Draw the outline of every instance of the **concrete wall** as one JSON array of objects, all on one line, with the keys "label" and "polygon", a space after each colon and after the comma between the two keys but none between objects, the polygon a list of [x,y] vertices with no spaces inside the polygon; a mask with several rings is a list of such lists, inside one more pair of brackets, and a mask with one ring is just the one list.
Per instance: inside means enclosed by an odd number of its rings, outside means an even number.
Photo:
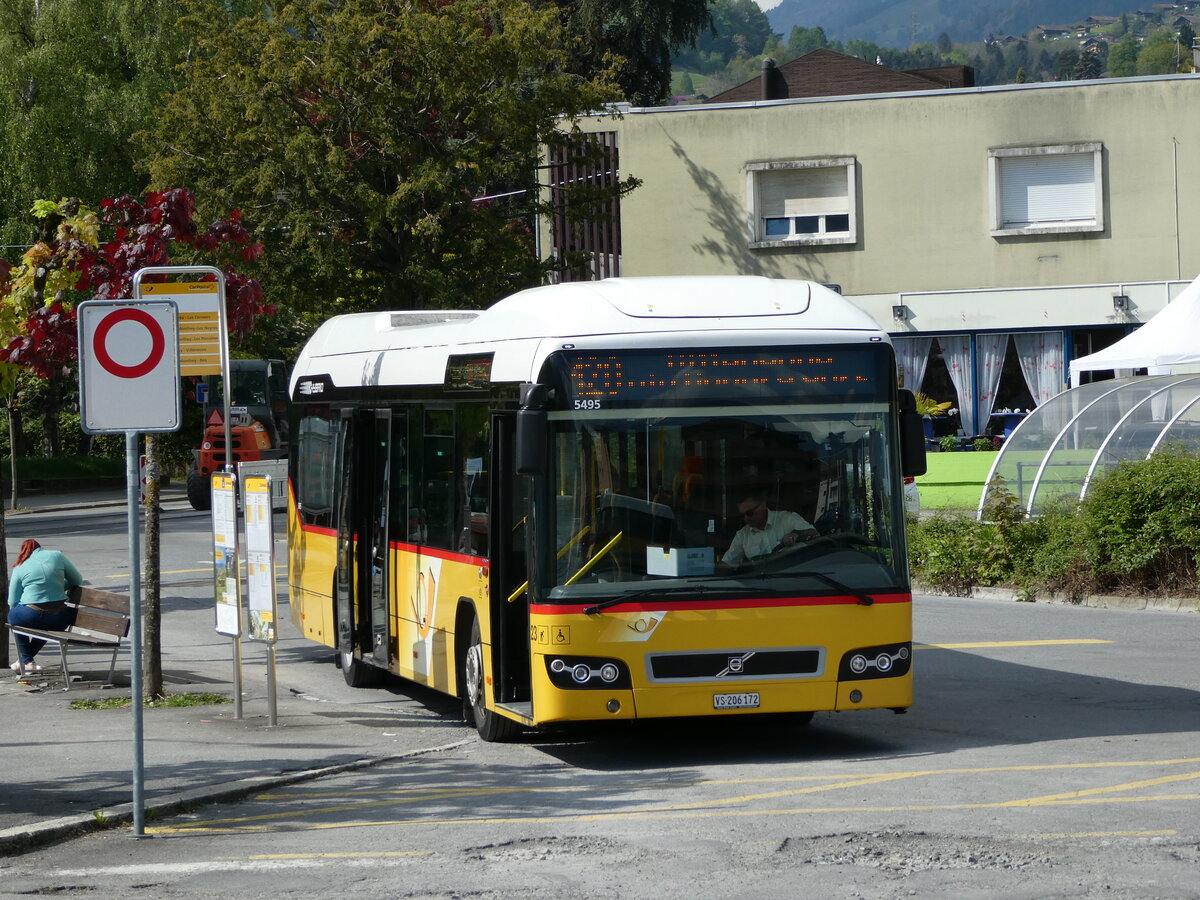
[{"label": "concrete wall", "polygon": [[[622,173],[644,181],[622,204],[623,275],[694,274],[759,274],[834,283],[890,330],[1001,329],[1144,322],[1200,270],[1200,76],[1186,75],[761,103],[631,110],[620,120],[604,116],[585,122],[585,130],[617,130]],[[1085,142],[1103,143],[1105,228],[1097,233],[994,237],[989,232],[988,150],[992,148]],[[749,249],[746,164],[755,162],[840,155],[857,158],[859,237],[855,245]],[[1113,293],[1134,297],[1130,314],[1114,313]],[[891,305],[908,304],[912,314],[904,324],[892,323]]]}]

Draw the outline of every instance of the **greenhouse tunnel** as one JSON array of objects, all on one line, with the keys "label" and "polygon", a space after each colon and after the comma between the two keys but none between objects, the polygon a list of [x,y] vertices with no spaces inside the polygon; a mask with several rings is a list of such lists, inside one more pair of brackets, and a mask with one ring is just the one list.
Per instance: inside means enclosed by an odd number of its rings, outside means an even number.
[{"label": "greenhouse tunnel", "polygon": [[977,515],[981,520],[992,498],[1010,492],[1032,518],[1062,497],[1084,498],[1094,480],[1124,461],[1145,460],[1163,447],[1179,447],[1188,451],[1200,451],[1200,374],[1177,374],[1166,376],[1140,376],[1095,382],[1061,392],[1024,418],[1002,446],[984,484]]}]

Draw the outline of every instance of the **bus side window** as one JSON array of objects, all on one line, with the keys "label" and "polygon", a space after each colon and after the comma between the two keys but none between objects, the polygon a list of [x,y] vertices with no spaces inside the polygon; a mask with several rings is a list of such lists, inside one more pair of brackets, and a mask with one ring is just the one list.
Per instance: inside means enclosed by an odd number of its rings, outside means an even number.
[{"label": "bus side window", "polygon": [[451,551],[455,549],[454,513],[456,504],[454,437],[454,412],[452,408],[435,409],[425,408],[421,444],[420,481],[416,486],[418,495],[412,505],[423,510],[427,535],[426,545],[432,548]]},{"label": "bus side window", "polygon": [[488,548],[489,511],[488,506],[489,495],[488,486],[489,474],[486,463],[489,451],[490,411],[486,405],[472,404],[459,407],[459,433],[461,437],[458,451],[457,468],[462,475],[461,493],[458,499],[458,552],[478,556],[486,556]]},{"label": "bus side window", "polygon": [[305,524],[321,527],[332,527],[333,493],[338,476],[334,469],[334,439],[336,424],[331,409],[326,406],[307,406],[298,421],[299,447],[293,457],[295,461],[294,486],[301,519]]},{"label": "bus side window", "polygon": [[401,407],[394,407],[392,411],[392,429],[390,442],[391,458],[390,468],[389,533],[391,540],[414,541],[408,523],[410,473],[409,469],[410,461],[407,450],[409,444],[408,421],[408,409]]}]

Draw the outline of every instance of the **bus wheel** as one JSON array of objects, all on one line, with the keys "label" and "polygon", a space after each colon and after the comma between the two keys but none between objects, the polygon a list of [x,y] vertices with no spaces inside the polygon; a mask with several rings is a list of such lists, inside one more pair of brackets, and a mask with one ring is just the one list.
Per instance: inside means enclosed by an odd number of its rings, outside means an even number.
[{"label": "bus wheel", "polygon": [[342,671],[346,684],[355,688],[363,688],[376,686],[383,680],[384,672],[379,668],[365,664],[360,660],[355,658],[352,652],[346,651],[339,651],[338,664]]},{"label": "bus wheel", "polygon": [[484,673],[480,625],[477,618],[472,618],[470,642],[464,656],[461,677],[464,718],[467,724],[473,724],[484,741],[493,742],[504,742],[512,740],[520,733],[521,727],[518,723],[503,717],[486,708]]}]

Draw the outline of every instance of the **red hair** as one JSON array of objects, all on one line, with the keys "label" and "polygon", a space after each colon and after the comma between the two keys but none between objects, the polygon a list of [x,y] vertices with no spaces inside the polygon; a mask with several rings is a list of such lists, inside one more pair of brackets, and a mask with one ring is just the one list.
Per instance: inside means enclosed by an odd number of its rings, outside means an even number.
[{"label": "red hair", "polygon": [[17,558],[13,568],[19,566],[31,556],[33,552],[41,547],[40,543],[33,539],[27,539],[22,544]]}]

